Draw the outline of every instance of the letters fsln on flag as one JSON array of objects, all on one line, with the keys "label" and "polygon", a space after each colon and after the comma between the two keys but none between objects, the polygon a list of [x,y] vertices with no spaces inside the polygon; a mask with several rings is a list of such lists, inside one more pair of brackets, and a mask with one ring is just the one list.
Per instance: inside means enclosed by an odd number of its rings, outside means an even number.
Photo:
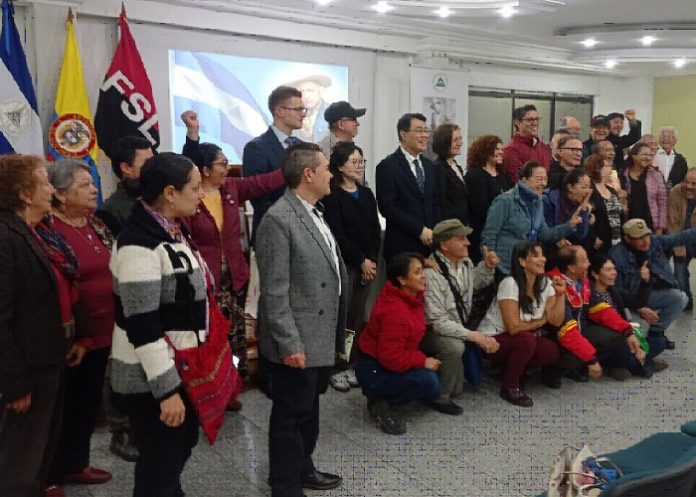
[{"label": "letters fsln on flag", "polygon": [[95,122],[100,147],[109,155],[111,146],[118,139],[125,136],[141,136],[150,141],[156,150],[160,141],[158,120],[150,81],[128,25],[125,11],[123,8],[119,19],[120,39],[110,66],[100,90]]}]

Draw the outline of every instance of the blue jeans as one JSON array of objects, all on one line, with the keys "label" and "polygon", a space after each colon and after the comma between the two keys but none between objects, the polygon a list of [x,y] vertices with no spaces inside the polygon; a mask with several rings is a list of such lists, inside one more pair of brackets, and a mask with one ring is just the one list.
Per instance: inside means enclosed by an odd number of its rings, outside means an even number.
[{"label": "blue jeans", "polygon": [[646,306],[658,312],[659,319],[656,323],[651,325],[648,331],[650,335],[664,336],[665,332],[674,320],[678,318],[687,304],[688,298],[686,294],[680,289],[661,289],[650,291],[650,295]]},{"label": "blue jeans", "polygon": [[673,260],[674,262],[674,272],[681,290],[686,293],[689,301],[692,301],[692,294],[690,290],[690,275],[688,267],[692,258],[688,256],[682,257],[674,256]]},{"label": "blue jeans", "polygon": [[355,373],[364,394],[369,397],[375,397],[383,399],[390,405],[397,406],[416,401],[434,401],[441,395],[441,385],[436,373],[424,368],[415,368],[400,373],[385,369],[374,359],[359,352],[355,364]]},{"label": "blue jeans", "polygon": [[613,350],[612,353],[601,361],[603,367],[616,367],[628,369],[634,375],[649,377],[654,373],[654,364],[653,359],[663,352],[665,348],[665,342],[663,337],[647,336],[646,339],[649,345],[649,351],[646,355],[646,360],[642,366],[630,351],[627,346],[624,345]]}]

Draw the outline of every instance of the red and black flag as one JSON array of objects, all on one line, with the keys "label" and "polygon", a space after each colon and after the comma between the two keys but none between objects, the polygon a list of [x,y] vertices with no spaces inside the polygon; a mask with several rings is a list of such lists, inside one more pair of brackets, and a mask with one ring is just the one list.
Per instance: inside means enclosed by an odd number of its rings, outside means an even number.
[{"label": "red and black flag", "polygon": [[158,120],[150,82],[135,42],[129,28],[124,7],[122,9],[119,20],[120,32],[120,39],[100,91],[95,120],[95,125],[99,146],[109,155],[111,145],[120,138],[126,136],[141,136],[149,140],[154,148],[158,147],[160,141]]}]

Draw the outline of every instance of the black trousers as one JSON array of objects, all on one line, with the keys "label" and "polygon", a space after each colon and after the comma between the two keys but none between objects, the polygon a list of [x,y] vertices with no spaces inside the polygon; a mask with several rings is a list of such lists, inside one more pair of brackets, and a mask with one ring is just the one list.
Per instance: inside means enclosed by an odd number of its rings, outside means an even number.
[{"label": "black trousers", "polygon": [[272,497],[299,497],[303,495],[301,484],[302,475],[309,474],[315,470],[312,457],[319,433],[319,395],[327,390],[332,367],[324,367],[300,369],[270,362],[270,391],[272,402],[269,432],[270,483],[272,490]]},{"label": "black trousers", "polygon": [[31,406],[27,412],[19,414],[0,406],[0,497],[43,497],[60,432],[64,390],[64,365],[42,369],[28,369],[34,384],[31,399]]},{"label": "black trousers", "polygon": [[[627,347],[624,336],[601,325],[589,324],[583,327],[582,332],[583,336],[595,347],[597,359],[600,363],[614,352],[621,347]],[[566,348],[560,346],[561,351],[559,361],[552,367],[558,370],[559,374],[564,374],[581,366],[582,362]]]},{"label": "black trousers", "polygon": [[185,465],[198,441],[199,431],[198,418],[185,393],[180,393],[186,407],[185,420],[180,426],[173,428],[166,426],[160,419],[160,403],[150,395],[114,396],[113,400],[117,408],[128,414],[134,442],[140,454],[135,466],[135,471],[133,497],[178,497],[182,495],[180,477]]},{"label": "black trousers", "polygon": [[58,447],[49,479],[53,483],[59,482],[62,476],[81,472],[85,468],[89,466],[90,450],[90,441],[97,422],[103,401],[103,387],[106,367],[110,350],[109,346],[95,350],[89,351],[78,366],[66,368],[65,377],[65,397],[62,423]]}]

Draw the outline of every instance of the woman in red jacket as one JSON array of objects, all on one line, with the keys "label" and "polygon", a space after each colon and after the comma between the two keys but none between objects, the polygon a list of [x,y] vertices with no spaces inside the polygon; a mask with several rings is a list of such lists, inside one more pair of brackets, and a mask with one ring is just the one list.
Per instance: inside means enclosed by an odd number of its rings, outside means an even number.
[{"label": "woman in red jacket", "polygon": [[187,127],[186,143],[182,153],[193,161],[201,171],[201,186],[205,195],[194,216],[183,220],[214,279],[218,305],[231,322],[230,341],[234,355],[239,358],[238,369],[243,378],[247,376],[246,337],[245,314],[244,309],[250,272],[240,241],[240,219],[239,208],[243,206],[245,201],[261,197],[285,187],[285,182],[281,170],[248,178],[227,177],[229,170],[228,160],[219,146],[209,143],[198,143],[198,116],[191,110],[181,115]]},{"label": "woman in red jacket", "polygon": [[362,332],[358,341],[359,351],[355,366],[356,376],[368,401],[368,409],[377,419],[384,433],[399,435],[406,432],[405,424],[396,408],[413,401],[432,401],[440,395],[441,385],[435,372],[441,364],[439,360],[427,356],[418,349],[425,332],[425,315],[423,298],[426,282],[423,267],[424,260],[419,254],[406,253],[395,256],[387,267],[387,283],[377,299],[368,323]]}]

